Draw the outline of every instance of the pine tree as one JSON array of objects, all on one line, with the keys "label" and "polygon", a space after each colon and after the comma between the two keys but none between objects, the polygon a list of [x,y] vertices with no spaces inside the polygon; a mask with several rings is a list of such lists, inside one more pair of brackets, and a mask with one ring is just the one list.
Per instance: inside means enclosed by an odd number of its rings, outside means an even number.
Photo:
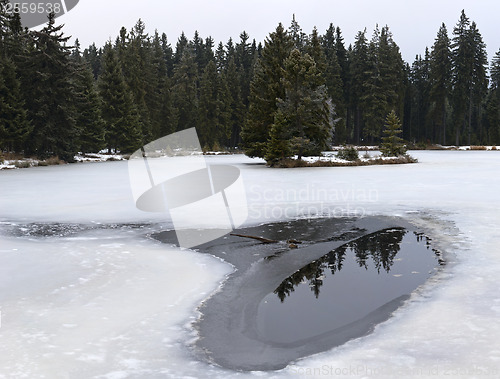
[{"label": "pine tree", "polygon": [[24,98],[21,88],[21,83],[18,77],[16,65],[14,59],[19,55],[23,54],[24,47],[23,42],[25,36],[21,29],[19,11],[10,16],[5,12],[7,1],[2,0],[0,3],[0,150],[5,149],[11,151],[21,151],[25,140],[32,131],[32,127],[27,117]]},{"label": "pine tree", "polygon": [[9,26],[10,28],[11,17],[12,16],[7,13],[7,7],[10,1],[6,0],[0,0],[0,48],[1,48],[0,52],[4,50],[5,49],[4,42],[8,34]]},{"label": "pine tree", "polygon": [[180,61],[174,68],[173,82],[172,86],[173,106],[176,110],[177,117],[176,124],[176,130],[182,130],[198,126],[198,120],[198,76],[194,53],[191,48],[186,48]]},{"label": "pine tree", "polygon": [[[471,143],[474,133],[474,138],[481,137],[481,129],[479,113],[479,105],[487,90],[487,59],[484,43],[475,23],[471,24],[464,11],[462,11],[460,19],[453,31],[454,36],[452,45],[453,73],[452,79],[453,87],[454,109],[455,136],[456,144],[463,142]],[[467,137],[463,138],[464,133]]]},{"label": "pine tree", "polygon": [[476,143],[484,143],[486,138],[482,125],[481,118],[481,108],[488,91],[488,78],[487,74],[488,68],[488,62],[485,44],[475,22],[472,22],[470,32],[470,37],[472,40],[472,45],[474,48],[474,59],[472,75],[472,90],[470,95],[468,121],[468,144],[470,145],[472,141],[470,140],[474,137]]},{"label": "pine tree", "polygon": [[491,76],[490,89],[487,97],[486,108],[486,116],[488,131],[489,143],[494,144],[500,144],[500,49],[495,55],[492,61],[490,70]]},{"label": "pine tree", "polygon": [[161,46],[167,69],[167,76],[170,77],[173,75],[174,57],[172,48],[165,33],[162,33],[161,38]]},{"label": "pine tree", "polygon": [[[383,79],[383,86],[386,96],[388,109],[395,109],[398,113],[402,114],[403,108],[404,84],[404,62],[401,55],[399,47],[395,42],[391,31],[390,31],[388,26],[382,27],[378,55],[379,57],[380,73]],[[427,62],[427,52],[425,58]]]},{"label": "pine tree", "polygon": [[121,29],[119,39],[116,46],[120,63],[125,80],[133,96],[133,100],[140,117],[141,123],[141,130],[144,141],[153,139],[153,128],[158,126],[152,126],[151,114],[160,101],[156,92],[157,86],[156,70],[153,64],[152,50],[150,46],[149,36],[145,32],[145,24],[140,18],[128,34],[124,27]]},{"label": "pine tree", "polygon": [[240,110],[245,114],[241,116],[245,117],[246,110],[248,106],[248,100],[250,93],[250,84],[252,77],[255,57],[252,45],[248,42],[249,38],[248,34],[245,32],[240,33],[240,42],[236,44],[235,51],[234,62],[236,66],[238,74],[238,84],[240,88],[241,99],[245,107],[245,108]]},{"label": "pine tree", "polygon": [[411,68],[409,75],[410,83],[412,87],[412,97],[410,101],[412,102],[411,127],[411,134],[414,139],[421,141],[433,140],[432,132],[431,134],[427,129],[428,124],[429,96],[429,63],[428,52],[426,48],[426,54],[424,59],[421,55],[417,56]]},{"label": "pine tree", "polygon": [[469,108],[472,88],[472,74],[474,63],[473,47],[471,45],[472,40],[469,37],[470,22],[462,9],[460,19],[453,31],[452,55],[453,67],[452,83],[453,85],[455,144],[460,144],[461,140],[460,136],[466,130],[466,121],[467,109]]},{"label": "pine tree", "polygon": [[366,29],[362,32],[358,32],[356,37],[354,46],[349,53],[351,63],[350,68],[349,96],[350,102],[351,114],[353,114],[353,119],[354,127],[352,140],[355,144],[359,144],[361,141],[361,137],[364,126],[363,117],[366,107],[366,99],[364,96],[364,85],[368,82],[370,69],[368,55],[368,42],[366,38]]},{"label": "pine tree", "polygon": [[225,46],[226,50],[226,60],[227,62],[232,58],[236,60],[236,50],[232,39],[231,36]]},{"label": "pine tree", "polygon": [[398,47],[392,38],[392,34],[387,26],[380,29],[376,28],[368,49],[368,63],[367,80],[362,84],[363,90],[362,99],[364,103],[364,113],[365,135],[370,138],[372,143],[379,138],[381,129],[386,115],[390,109],[397,109],[402,113],[403,107],[404,83],[404,64]]},{"label": "pine tree", "polygon": [[101,72],[101,61],[102,49],[97,49],[95,43],[93,43],[86,49],[85,49],[82,55],[86,62],[90,65],[94,78],[97,80]]},{"label": "pine tree", "polygon": [[0,57],[0,150],[5,149],[9,151],[20,151],[26,139],[33,129],[27,118],[27,113],[25,109],[25,103],[21,93],[20,82],[16,76],[16,72],[14,64],[10,59],[4,57]]},{"label": "pine tree", "polygon": [[[233,110],[232,96],[229,83],[227,79],[226,73],[222,72],[217,74],[217,88],[218,92],[217,103],[217,138],[216,143],[221,147],[235,147],[232,144],[233,123],[232,118],[234,112],[239,111],[236,106]],[[237,124],[241,126],[241,123]]]},{"label": "pine tree", "polygon": [[[272,135],[267,147],[266,161],[270,162],[279,157],[279,149],[275,146],[288,143],[287,152],[297,154],[299,160],[304,155],[317,155],[326,148],[331,132],[332,127],[329,117],[329,105],[324,79],[319,71],[313,58],[308,53],[302,54],[298,49],[294,49],[284,63],[283,74],[283,84],[285,88],[285,96],[278,101],[278,111],[275,115],[275,122],[272,128]],[[287,157],[283,151],[281,155]],[[280,136],[280,131],[285,133]]]},{"label": "pine tree", "polygon": [[262,50],[262,55],[256,65],[254,78],[251,83],[248,117],[241,134],[243,142],[243,146],[247,155],[253,157],[265,157],[271,128],[274,123],[274,117],[277,110],[277,98],[285,99],[285,90],[282,80],[282,72],[285,61],[289,55],[293,45],[293,41],[280,23],[275,31],[269,35]]},{"label": "pine tree", "polygon": [[[350,79],[348,53],[345,48],[344,41],[340,27],[336,27],[335,44],[335,49],[338,63],[341,69],[341,79],[343,87],[344,97],[344,105],[347,109],[346,105],[349,103],[349,95],[348,86]],[[346,113],[346,127],[349,119]]]},{"label": "pine tree", "polygon": [[103,101],[102,112],[102,116],[106,124],[106,144],[109,150],[118,149],[123,152],[132,152],[141,147],[142,143],[140,118],[133,101],[133,96],[125,82],[116,53],[109,43],[104,47],[102,73],[99,79],[99,85],[100,95]]},{"label": "pine tree", "polygon": [[75,107],[77,94],[73,82],[73,75],[74,71],[70,57],[70,48],[66,45],[69,37],[65,37],[61,31],[63,25],[55,26],[55,15],[51,12],[47,26],[40,31],[32,31],[29,35],[32,44],[30,53],[24,56],[21,75],[23,92],[30,95],[25,97],[28,118],[32,121],[33,130],[25,145],[25,152],[43,157],[50,155],[55,155],[66,161],[72,161],[77,149],[76,139],[77,135]]},{"label": "pine tree", "polygon": [[406,148],[401,137],[397,136],[402,133],[401,127],[401,123],[394,110],[387,115],[384,133],[384,137],[382,137],[382,143],[380,147],[380,150],[383,156],[387,157],[392,156],[401,156],[406,154]]},{"label": "pine tree", "polygon": [[153,139],[157,139],[164,136],[161,129],[164,129],[164,124],[167,120],[163,119],[164,115],[162,114],[164,103],[167,99],[165,97],[165,91],[169,91],[167,58],[163,49],[161,39],[158,33],[156,31],[148,50],[147,55],[148,65],[150,72],[150,82],[147,87],[148,91],[145,100],[148,108],[151,127],[151,131]]},{"label": "pine tree", "polygon": [[275,166],[281,161],[287,159],[293,155],[291,144],[291,134],[289,129],[290,121],[280,108],[275,112],[274,121],[269,134],[269,140],[267,144],[266,154],[265,158],[270,166]]},{"label": "pine tree", "polygon": [[217,69],[218,72],[222,72],[226,70],[227,66],[226,52],[225,49],[223,42],[219,42],[218,46],[215,53],[215,61]]},{"label": "pine tree", "polygon": [[199,117],[198,122],[197,129],[200,140],[201,146],[207,146],[212,147],[219,138],[218,123],[218,113],[219,109],[218,104],[218,80],[216,66],[214,61],[210,61],[205,68],[200,83]]},{"label": "pine tree", "polygon": [[430,108],[429,118],[434,127],[436,140],[438,140],[444,145],[446,144],[447,126],[447,117],[451,87],[451,55],[450,42],[445,24],[443,23],[439,30],[430,55],[429,70],[429,78],[430,90],[429,94]]},{"label": "pine tree", "polygon": [[4,55],[13,61],[16,66],[20,63],[19,58],[24,55],[28,42],[28,30],[22,28],[20,12],[18,7],[16,7],[12,15],[8,16],[4,22],[6,29],[4,31],[4,35],[0,44],[0,51],[2,51]]},{"label": "pine tree", "polygon": [[198,31],[195,31],[193,39],[189,44],[192,50],[194,56],[194,60],[196,64],[198,76],[200,77],[207,63],[206,51],[203,39],[199,35]]},{"label": "pine tree", "polygon": [[222,76],[222,80],[224,81],[228,91],[229,111],[230,113],[229,118],[230,140],[229,144],[233,149],[239,145],[240,141],[241,128],[246,117],[246,107],[243,100],[242,89],[238,82],[239,75],[234,58],[231,58],[228,63],[227,70]]},{"label": "pine tree", "polygon": [[377,25],[368,47],[367,63],[368,71],[367,70],[368,78],[362,85],[362,91],[363,113],[364,127],[363,134],[370,138],[370,142],[373,144],[375,139],[379,137],[385,116],[388,103],[387,94],[384,90],[384,77],[382,76],[380,63],[381,59],[380,52],[380,45],[381,35]]},{"label": "pine tree", "polygon": [[79,150],[84,153],[93,152],[98,152],[105,147],[105,124],[101,114],[101,108],[102,104],[96,86],[90,65],[86,64],[82,64],[77,74],[77,83],[79,91],[79,95],[77,99],[77,118],[76,118],[78,133],[78,142]]},{"label": "pine tree", "polygon": [[289,34],[293,42],[295,48],[301,51],[305,48],[307,41],[307,37],[298,23],[295,18],[295,14],[293,14],[292,20],[291,24],[289,28]]},{"label": "pine tree", "polygon": [[180,64],[183,54],[184,56],[184,51],[188,46],[189,42],[187,38],[184,33],[183,31],[176,44],[175,52],[173,56],[173,65],[174,67],[179,64]]},{"label": "pine tree", "polygon": [[177,125],[178,114],[173,104],[172,83],[172,78],[166,78],[163,83],[163,86],[161,91],[162,97],[161,107],[160,112],[160,118],[161,122],[158,136],[165,136],[175,132]]},{"label": "pine tree", "polygon": [[[342,69],[338,61],[336,38],[335,37],[335,29],[331,23],[329,28],[326,32],[322,39],[322,44],[327,67],[321,70],[325,78],[325,83],[327,87],[328,94],[334,105],[338,119],[335,125],[334,139],[334,143],[340,145],[345,143],[347,139],[346,123],[347,119],[347,114],[344,93],[344,84],[342,78]],[[314,31],[311,37],[311,44],[314,40]]]}]

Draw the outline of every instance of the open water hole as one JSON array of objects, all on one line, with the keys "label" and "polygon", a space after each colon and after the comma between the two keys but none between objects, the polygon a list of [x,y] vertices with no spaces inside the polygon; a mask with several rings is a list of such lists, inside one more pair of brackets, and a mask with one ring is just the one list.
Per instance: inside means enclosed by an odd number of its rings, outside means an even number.
[{"label": "open water hole", "polygon": [[263,298],[258,307],[257,320],[258,336],[267,342],[290,343],[320,335],[346,326],[369,315],[383,305],[410,293],[429,278],[435,272],[441,257],[430,247],[428,238],[402,228],[391,228],[367,235],[337,248],[318,259],[312,261],[284,279],[274,291]]}]

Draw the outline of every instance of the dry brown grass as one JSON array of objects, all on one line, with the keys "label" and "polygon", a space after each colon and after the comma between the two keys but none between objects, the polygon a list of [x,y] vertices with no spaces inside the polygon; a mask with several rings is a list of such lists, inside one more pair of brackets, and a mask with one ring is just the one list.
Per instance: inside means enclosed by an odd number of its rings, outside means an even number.
[{"label": "dry brown grass", "polygon": [[13,163],[16,168],[28,168],[32,166],[32,165],[29,161],[17,160]]},{"label": "dry brown grass", "polygon": [[488,149],[484,146],[470,146],[470,150],[481,151],[487,150]]},{"label": "dry brown grass", "polygon": [[62,160],[58,159],[60,158],[56,156],[57,157],[51,157],[45,160],[41,161],[38,162],[38,166],[44,166],[61,165],[66,164],[66,162]]}]

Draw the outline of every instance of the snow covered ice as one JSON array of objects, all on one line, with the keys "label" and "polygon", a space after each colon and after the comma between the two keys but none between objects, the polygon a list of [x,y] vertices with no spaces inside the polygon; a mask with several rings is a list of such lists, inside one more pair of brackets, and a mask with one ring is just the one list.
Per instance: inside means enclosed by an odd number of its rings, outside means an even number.
[{"label": "snow covered ice", "polygon": [[406,304],[371,334],[334,349],[294,362],[283,370],[270,372],[233,372],[195,359],[189,349],[196,337],[190,325],[199,315],[195,308],[210,294],[233,268],[220,260],[188,250],[181,250],[148,238],[148,234],[172,227],[163,214],[144,213],[135,208],[129,185],[126,162],[90,163],[0,172],[0,378],[115,378],[324,377],[488,377],[495,378],[500,375],[500,295],[498,290],[500,231],[500,203],[498,199],[500,154],[493,151],[411,152],[420,163],[408,165],[330,168],[270,169],[242,155],[206,157],[210,164],[234,164],[240,169],[247,191],[249,214],[248,225],[297,217],[316,216],[388,215],[402,217],[424,228],[438,248],[453,255],[454,261],[442,273],[417,290]]}]

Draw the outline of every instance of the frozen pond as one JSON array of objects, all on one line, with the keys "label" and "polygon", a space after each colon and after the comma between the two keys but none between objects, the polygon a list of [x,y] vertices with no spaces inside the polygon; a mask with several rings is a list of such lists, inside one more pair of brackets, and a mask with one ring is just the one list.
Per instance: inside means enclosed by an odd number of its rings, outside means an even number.
[{"label": "frozen pond", "polygon": [[[233,272],[235,267],[212,256],[158,242],[150,236],[172,228],[170,221],[161,215],[140,212],[135,208],[128,181],[126,162],[83,164],[0,172],[0,300],[1,314],[0,377],[100,378],[229,377],[405,377],[498,377],[500,373],[500,295],[498,290],[500,231],[500,202],[497,197],[500,186],[500,152],[411,152],[421,162],[417,165],[273,170],[243,156],[208,157],[213,164],[232,164],[240,168],[247,190],[249,211],[247,226],[306,217],[383,217],[403,219],[429,236],[437,249],[455,258],[443,270],[417,289],[388,320],[378,325],[372,333],[327,351],[292,362],[278,371],[240,372],[208,363],[197,354],[199,305]],[[279,300],[273,292],[286,276],[265,294]]]},{"label": "frozen pond", "polygon": [[[286,367],[290,362],[340,345],[350,340],[370,333],[376,325],[388,319],[392,313],[407,300],[412,292],[430,277],[436,274],[444,263],[440,253],[432,249],[429,239],[416,231],[404,229],[412,227],[400,219],[377,217],[303,219],[261,225],[237,230],[232,235],[223,237],[198,247],[198,251],[221,258],[234,266],[234,271],[225,281],[220,290],[200,306],[201,318],[194,326],[200,336],[193,351],[201,358],[235,370],[274,370]],[[175,239],[174,232],[166,231],[154,235],[161,241],[171,244]],[[241,236],[258,236],[272,242],[263,244],[255,239]]]}]

